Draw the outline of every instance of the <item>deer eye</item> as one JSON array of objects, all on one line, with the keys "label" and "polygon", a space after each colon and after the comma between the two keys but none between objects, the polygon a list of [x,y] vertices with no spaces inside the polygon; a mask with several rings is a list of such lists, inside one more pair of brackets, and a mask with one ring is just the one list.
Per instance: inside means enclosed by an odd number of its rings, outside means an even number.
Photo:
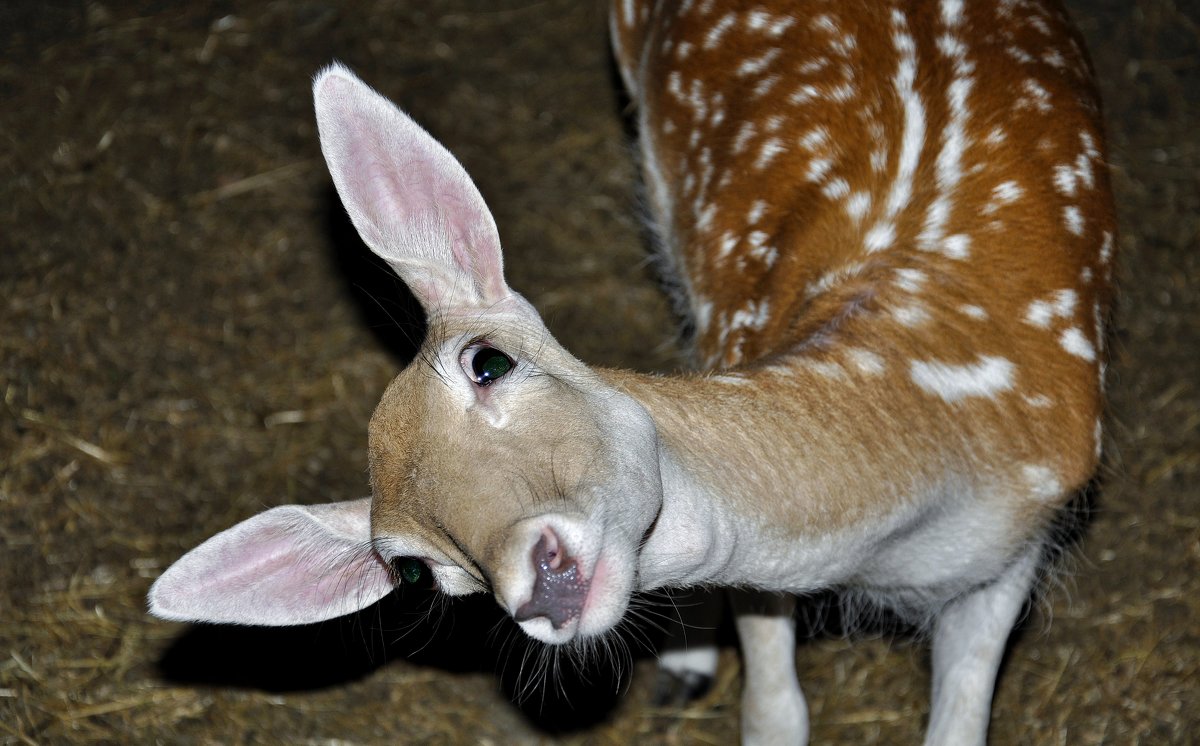
[{"label": "deer eye", "polygon": [[467,352],[472,378],[477,385],[482,386],[490,385],[511,371],[514,366],[514,361],[502,352],[494,348],[486,346],[481,346]]},{"label": "deer eye", "polygon": [[420,583],[427,573],[427,569],[424,562],[416,558],[410,557],[402,557],[394,560],[394,566],[402,582],[412,585]]}]

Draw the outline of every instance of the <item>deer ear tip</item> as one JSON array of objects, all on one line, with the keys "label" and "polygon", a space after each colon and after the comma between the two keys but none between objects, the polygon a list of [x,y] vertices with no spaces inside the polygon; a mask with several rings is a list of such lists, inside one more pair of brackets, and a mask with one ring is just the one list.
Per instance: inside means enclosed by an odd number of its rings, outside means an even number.
[{"label": "deer ear tip", "polygon": [[161,576],[151,587],[147,593],[146,604],[148,613],[157,618],[170,621],[183,621],[186,615],[182,614],[172,606],[170,589],[163,586],[170,584],[169,580],[165,585]]},{"label": "deer ear tip", "polygon": [[345,90],[349,86],[362,81],[346,66],[342,62],[334,61],[318,71],[313,80],[313,88],[314,96],[319,97],[325,92],[333,93],[337,91]]}]

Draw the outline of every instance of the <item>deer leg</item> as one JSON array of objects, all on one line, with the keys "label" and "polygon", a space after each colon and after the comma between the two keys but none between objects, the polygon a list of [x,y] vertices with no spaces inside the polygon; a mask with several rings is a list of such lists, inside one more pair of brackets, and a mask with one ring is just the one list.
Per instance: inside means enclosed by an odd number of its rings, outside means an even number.
[{"label": "deer leg", "polygon": [[808,737],[808,710],[795,673],[795,597],[790,595],[740,591],[732,594],[737,629],[741,643],[744,677],[742,699],[741,728],[743,745],[750,746],[756,744],[806,744]]},{"label": "deer leg", "polygon": [[1009,636],[1029,594],[1042,553],[1041,545],[1035,545],[1014,562],[994,581],[955,599],[942,610],[935,621],[932,648],[933,685],[930,722],[925,741],[926,746],[985,744],[996,677]]},{"label": "deer leg", "polygon": [[723,591],[712,589],[694,589],[671,593],[675,615],[659,655],[659,670],[654,693],[654,703],[658,706],[683,706],[703,696],[712,685],[717,665],[716,633],[725,607],[725,595]]}]

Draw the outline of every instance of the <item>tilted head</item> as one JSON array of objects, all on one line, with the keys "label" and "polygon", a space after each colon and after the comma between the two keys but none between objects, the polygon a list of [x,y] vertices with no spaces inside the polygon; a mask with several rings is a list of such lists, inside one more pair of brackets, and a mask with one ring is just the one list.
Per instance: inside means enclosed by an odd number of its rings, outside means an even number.
[{"label": "tilted head", "polygon": [[314,92],[322,148],[342,201],[364,242],[403,278],[429,315],[428,334],[417,357],[389,386],[372,418],[368,437],[373,498],[323,506],[285,506],[260,514],[210,539],[167,570],[150,592],[151,612],[169,619],[292,625],[328,618],[370,605],[392,588],[391,562],[415,558],[427,566],[441,591],[454,595],[489,590],[531,636],[554,644],[604,632],[619,621],[637,583],[637,549],[662,507],[656,427],[643,408],[557,345],[531,304],[506,285],[496,225],[476,188],[457,161],[413,121],[341,66],[332,66],[317,77]]}]

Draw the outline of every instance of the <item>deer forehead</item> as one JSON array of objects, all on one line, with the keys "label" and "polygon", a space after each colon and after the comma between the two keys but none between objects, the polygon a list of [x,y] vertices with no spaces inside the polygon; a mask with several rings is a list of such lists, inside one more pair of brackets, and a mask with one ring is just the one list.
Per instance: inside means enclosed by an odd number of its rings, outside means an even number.
[{"label": "deer forehead", "polygon": [[392,381],[377,407],[370,424],[368,451],[375,500],[438,516],[477,510],[483,496],[493,505],[503,505],[506,499],[524,504],[563,498],[579,491],[582,484],[603,481],[617,468],[611,455],[621,445],[611,433],[613,399],[623,397],[555,345],[545,341],[526,359],[527,345],[507,346],[513,339],[502,326],[494,326],[483,344],[494,344],[518,360],[513,372],[488,387],[479,387],[470,380],[459,364],[460,348],[480,338],[475,330],[455,329],[420,355]]}]

